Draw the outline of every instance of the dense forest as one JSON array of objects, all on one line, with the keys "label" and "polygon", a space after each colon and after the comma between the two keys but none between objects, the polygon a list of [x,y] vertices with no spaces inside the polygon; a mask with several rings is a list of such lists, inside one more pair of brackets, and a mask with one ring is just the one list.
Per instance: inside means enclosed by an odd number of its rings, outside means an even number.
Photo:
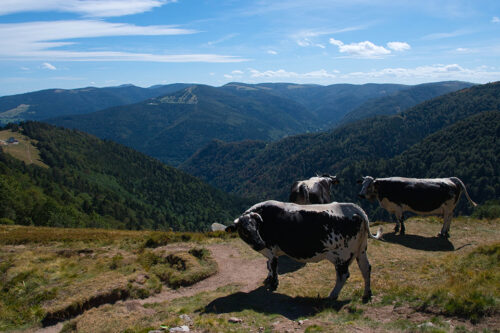
[{"label": "dense forest", "polygon": [[84,133],[35,122],[21,123],[19,127],[23,134],[34,140],[42,158],[49,168],[26,164],[13,158],[7,154],[0,151],[0,218],[3,223],[13,223],[27,225],[71,227],[105,227],[135,229],[205,230],[213,222],[224,223],[231,220],[247,207],[248,203],[230,196],[207,185],[195,178],[124,146],[108,141],[103,141],[95,137]]},{"label": "dense forest", "polygon": [[[458,176],[469,186],[474,199],[480,202],[500,197],[499,178],[489,177],[488,173],[481,174],[481,169],[490,168],[495,176],[499,174],[497,139],[499,134],[497,113],[500,109],[500,82],[473,87],[449,94],[418,105],[398,115],[376,117],[348,124],[328,132],[293,136],[274,143],[265,144],[257,142],[235,143],[225,143],[215,142],[200,151],[182,166],[183,169],[229,192],[258,199],[286,199],[291,185],[295,180],[307,178],[318,173],[330,172],[344,178],[341,185],[334,190],[335,199],[341,201],[357,201],[355,193],[357,187],[353,182],[362,175],[370,174],[375,177],[382,176],[416,176],[435,177]],[[473,117],[487,111],[494,111],[490,119]],[[479,140],[489,148],[476,152],[479,147],[475,140]],[[419,155],[414,151],[420,146],[426,150]],[[464,121],[462,128],[453,126],[459,121]],[[435,133],[436,137],[429,137],[434,144],[423,140]],[[441,164],[428,161],[442,161],[449,167],[445,168]],[[461,207],[462,211],[470,211],[469,207]],[[457,164],[459,158],[466,159]],[[472,133],[469,128],[476,128]],[[245,150],[244,155],[239,148]]]}]

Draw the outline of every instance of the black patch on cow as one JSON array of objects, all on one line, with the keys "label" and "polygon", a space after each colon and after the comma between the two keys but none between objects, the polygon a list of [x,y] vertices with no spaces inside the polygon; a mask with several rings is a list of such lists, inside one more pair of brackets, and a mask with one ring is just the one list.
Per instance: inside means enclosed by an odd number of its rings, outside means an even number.
[{"label": "black patch on cow", "polygon": [[289,256],[298,259],[307,259],[326,251],[323,244],[334,234],[341,235],[345,242],[359,234],[363,220],[359,215],[337,217],[329,215],[325,212],[319,212],[304,210],[290,211],[284,210],[280,207],[271,204],[262,206],[254,210],[262,216],[263,222],[260,228],[259,232],[267,247],[271,248],[276,245]]},{"label": "black patch on cow", "polygon": [[386,180],[376,179],[374,183],[379,201],[382,201],[385,197],[390,201],[399,205],[406,204],[414,210],[422,212],[427,212],[432,211],[440,207],[444,202],[453,198],[456,200],[460,193],[460,188],[453,184],[453,185],[442,182],[427,182],[391,180]]}]

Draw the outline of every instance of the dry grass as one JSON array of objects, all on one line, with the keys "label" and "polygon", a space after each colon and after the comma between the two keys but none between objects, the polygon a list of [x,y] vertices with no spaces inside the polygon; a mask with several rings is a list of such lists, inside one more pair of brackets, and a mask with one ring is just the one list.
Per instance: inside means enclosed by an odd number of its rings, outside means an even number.
[{"label": "dry grass", "polygon": [[[369,304],[361,304],[363,284],[360,272],[355,263],[350,267],[351,275],[337,301],[328,301],[327,296],[333,287],[335,278],[334,266],[327,262],[298,265],[281,260],[280,284],[276,292],[270,294],[261,287],[248,293],[239,292],[241,285],[230,284],[212,291],[202,292],[190,297],[181,297],[170,301],[144,305],[136,301],[119,302],[92,309],[66,323],[64,331],[93,332],[146,332],[164,325],[171,327],[186,324],[195,332],[285,332],[330,332],[334,331],[359,332],[461,332],[472,331],[495,332],[500,326],[500,280],[499,271],[500,239],[499,220],[478,220],[467,218],[453,219],[450,240],[443,240],[435,237],[441,227],[441,219],[432,218],[414,218],[407,222],[407,236],[402,236],[385,233],[385,242],[369,240],[368,253],[372,268],[372,286],[374,297]],[[7,268],[7,280],[12,281],[16,275],[20,281],[23,272],[29,271],[39,278],[46,291],[42,296],[48,298],[76,291],[79,285],[91,289],[94,282],[90,266],[84,271],[75,269],[95,254],[100,266],[115,267],[106,271],[110,280],[116,281],[117,285],[136,279],[138,272],[148,274],[151,280],[157,276],[154,267],[166,263],[168,254],[183,260],[171,260],[172,266],[193,267],[197,256],[203,257],[203,253],[173,252],[163,254],[164,248],[150,249],[145,246],[145,240],[152,235],[140,232],[109,231],[109,239],[85,240],[82,234],[93,234],[91,230],[79,234],[75,229],[74,243],[66,241],[58,243],[42,242],[17,245],[3,245],[0,266],[3,270],[16,260],[25,264]],[[54,266],[53,271],[73,276],[71,284],[51,294],[50,279],[35,268],[30,259],[48,266]],[[240,250],[242,258],[253,258],[257,254],[240,240],[217,240],[205,237],[202,242],[223,242]],[[151,237],[156,245],[163,242],[157,239],[172,239],[163,235]],[[85,245],[94,252],[75,255]],[[242,323],[231,323],[227,320],[233,316],[243,319]],[[69,259],[79,259],[78,265],[72,268]],[[383,224],[386,231],[392,229],[393,224]],[[140,262],[150,255],[149,264]],[[23,327],[37,325],[35,320]],[[185,313],[192,319],[179,318]],[[51,300],[44,300],[42,304],[51,304]],[[136,272],[130,272],[135,262]],[[204,236],[191,235],[191,241],[195,238]],[[64,263],[67,267],[63,269],[57,268]],[[10,259],[2,254],[13,255]],[[129,253],[136,255],[132,260]]]}]

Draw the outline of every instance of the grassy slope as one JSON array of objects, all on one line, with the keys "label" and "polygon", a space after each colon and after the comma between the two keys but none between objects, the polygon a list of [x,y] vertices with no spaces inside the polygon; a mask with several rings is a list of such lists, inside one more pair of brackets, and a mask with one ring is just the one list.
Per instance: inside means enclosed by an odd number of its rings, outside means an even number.
[{"label": "grassy slope", "polygon": [[13,132],[10,130],[4,130],[0,132],[0,139],[5,141],[11,137],[13,137],[19,141],[19,144],[11,144],[2,147],[3,151],[22,161],[26,164],[33,164],[44,167],[48,167],[40,158],[40,153],[36,146],[36,140],[32,140],[28,137],[19,132]]},{"label": "grassy slope", "polygon": [[[351,265],[351,275],[336,303],[326,299],[334,284],[334,268],[327,262],[308,264],[302,268],[292,265],[280,275],[280,285],[275,293],[269,294],[259,288],[248,293],[239,292],[240,285],[230,284],[215,290],[169,301],[131,308],[120,303],[106,305],[90,310],[65,324],[65,331],[92,332],[100,331],[117,332],[147,332],[162,325],[173,326],[188,324],[193,331],[231,332],[266,331],[296,331],[317,332],[346,331],[387,331],[440,332],[491,331],[498,329],[500,309],[500,274],[498,270],[500,249],[500,220],[455,219],[452,224],[452,238],[448,241],[433,237],[441,227],[441,219],[432,218],[414,218],[407,223],[407,235],[402,237],[387,233],[384,242],[370,240],[368,249],[369,259],[372,266],[372,288],[375,295],[369,304],[361,304],[362,278],[356,264]],[[103,290],[123,280],[137,286],[137,276],[148,267],[138,254],[145,244],[163,244],[165,234],[127,231],[108,231],[95,239],[95,230],[0,227],[2,292],[17,293],[21,301],[29,300],[33,303],[22,309],[32,316],[3,328],[36,326],[49,302],[47,298],[58,300],[68,289],[77,290],[86,284],[82,282],[83,276],[94,276],[86,281],[100,281]],[[184,234],[184,239],[199,242],[198,246],[216,241],[238,248],[245,259],[260,256],[239,240],[216,240],[197,234]],[[28,279],[23,284],[22,273],[31,270],[37,272],[33,276],[50,280],[57,276],[69,284],[53,292],[48,281],[40,288],[49,290],[44,293],[25,293],[26,289],[43,280]],[[233,315],[244,321],[236,324],[227,322]],[[187,322],[178,316],[186,313],[193,321]],[[171,233],[172,240],[183,239],[183,235]],[[7,309],[3,300],[0,309],[3,316]],[[158,284],[152,284],[148,289],[142,285],[149,293]],[[140,253],[155,253],[147,249]],[[392,225],[385,225],[386,230],[392,229]],[[138,269],[131,274],[133,266]],[[101,268],[93,269],[98,263]],[[56,230],[52,235],[48,230]]]}]

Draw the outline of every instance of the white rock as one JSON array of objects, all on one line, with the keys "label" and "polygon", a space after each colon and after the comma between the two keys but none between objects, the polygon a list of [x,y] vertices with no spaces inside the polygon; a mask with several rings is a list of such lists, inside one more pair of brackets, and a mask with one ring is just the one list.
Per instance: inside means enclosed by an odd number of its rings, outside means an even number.
[{"label": "white rock", "polygon": [[211,226],[211,230],[214,231],[224,231],[226,227],[225,225],[218,223],[213,223]]},{"label": "white rock", "polygon": [[228,320],[229,322],[234,323],[241,323],[243,320],[239,318],[235,317],[230,317]]},{"label": "white rock", "polygon": [[169,332],[189,332],[190,330],[188,326],[184,325],[183,325],[179,327],[170,328]]}]

